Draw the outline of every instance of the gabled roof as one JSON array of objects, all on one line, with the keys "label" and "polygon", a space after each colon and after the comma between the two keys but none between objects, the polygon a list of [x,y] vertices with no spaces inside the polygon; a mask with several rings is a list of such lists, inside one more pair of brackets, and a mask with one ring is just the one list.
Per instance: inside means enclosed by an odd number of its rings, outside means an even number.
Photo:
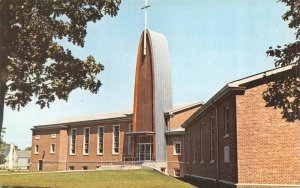
[{"label": "gabled roof", "polygon": [[296,66],[298,66],[296,64],[292,64],[287,66],[273,69],[263,72],[253,75],[237,80],[231,82],[227,84],[212,97],[209,101],[205,103],[203,107],[198,110],[189,118],[185,121],[182,125],[184,128],[190,124],[196,117],[202,113],[214,103],[224,96],[227,92],[237,90],[245,90],[247,85],[248,84],[254,81],[257,81],[267,77],[273,76],[280,73],[285,73],[283,72],[291,70]]},{"label": "gabled roof", "polygon": [[31,151],[16,151],[16,153],[19,159],[20,158],[30,158],[31,156]]}]

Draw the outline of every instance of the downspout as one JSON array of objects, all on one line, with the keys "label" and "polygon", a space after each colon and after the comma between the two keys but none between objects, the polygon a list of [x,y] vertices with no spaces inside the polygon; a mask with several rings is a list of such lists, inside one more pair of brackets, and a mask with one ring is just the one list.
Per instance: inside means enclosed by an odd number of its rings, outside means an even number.
[{"label": "downspout", "polygon": [[219,153],[219,128],[218,113],[218,109],[216,105],[212,102],[212,105],[215,109],[215,113],[216,119],[215,117],[216,124],[215,122],[216,126],[216,130],[217,142],[216,146],[217,146],[216,154],[217,160],[216,158],[217,166],[217,179],[216,184],[217,182],[217,187],[220,187],[218,186],[218,182],[220,179],[220,168]]}]

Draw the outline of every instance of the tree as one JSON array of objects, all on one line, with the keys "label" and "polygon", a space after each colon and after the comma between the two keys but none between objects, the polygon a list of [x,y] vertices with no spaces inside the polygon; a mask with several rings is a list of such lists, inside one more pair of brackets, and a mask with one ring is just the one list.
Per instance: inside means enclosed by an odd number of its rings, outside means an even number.
[{"label": "tree", "polygon": [[96,94],[102,84],[96,77],[105,67],[101,64],[96,62],[93,56],[88,56],[86,60],[82,60],[75,57],[70,50],[64,48],[58,44],[58,40],[65,38],[70,42],[77,46],[84,47],[84,40],[87,33],[86,29],[88,22],[95,22],[101,19],[105,15],[116,16],[118,11],[121,0],[14,0],[0,0],[0,130],[2,129],[4,104],[18,110],[36,97],[36,102],[41,108],[48,107],[50,103],[57,99],[62,99],[67,101],[70,92],[77,88],[88,90]]},{"label": "tree", "polygon": [[26,151],[31,151],[31,145],[30,147],[26,147],[25,150]]},{"label": "tree", "polygon": [[274,57],[275,65],[277,67],[281,67],[293,64],[294,65],[291,71],[287,72],[284,77],[277,78],[275,82],[268,83],[268,89],[263,93],[263,97],[266,102],[266,106],[271,107],[278,108],[282,108],[282,117],[289,121],[300,120],[300,49],[300,0],[279,0],[280,2],[285,3],[288,8],[287,12],[282,16],[283,21],[288,21],[288,26],[296,31],[295,36],[296,41],[292,43],[282,46],[278,46],[275,48],[270,47],[268,51],[266,52],[268,56]]}]

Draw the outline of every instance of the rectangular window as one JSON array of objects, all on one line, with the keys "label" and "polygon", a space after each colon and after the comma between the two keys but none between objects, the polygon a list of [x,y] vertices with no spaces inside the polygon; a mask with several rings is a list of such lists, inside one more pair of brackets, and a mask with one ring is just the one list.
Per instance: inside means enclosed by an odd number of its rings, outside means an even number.
[{"label": "rectangular window", "polygon": [[70,153],[71,155],[75,155],[76,153],[76,143],[77,129],[75,128],[73,129],[71,129],[71,133],[70,144]]},{"label": "rectangular window", "polygon": [[75,169],[74,166],[69,166],[69,170],[74,170]]},{"label": "rectangular window", "polygon": [[224,149],[224,163],[229,163],[230,161],[230,150],[229,146],[225,146]]},{"label": "rectangular window", "polygon": [[210,159],[211,161],[209,162],[214,163],[215,155],[214,157],[215,151],[215,120],[213,116],[211,118],[211,123],[210,128],[211,126],[210,135]]},{"label": "rectangular window", "polygon": [[35,138],[37,140],[41,139],[40,138],[40,135],[36,135]]},{"label": "rectangular window", "polygon": [[104,152],[104,127],[102,126],[100,127],[98,127],[98,147],[97,154],[103,154]]},{"label": "rectangular window", "polygon": [[224,131],[225,137],[229,136],[229,127],[230,123],[229,116],[229,109],[227,106],[224,110]]},{"label": "rectangular window", "polygon": [[84,140],[82,141],[84,141],[83,145],[84,143],[83,147],[84,146],[83,150],[83,154],[86,155],[90,154],[89,153],[89,147],[90,133],[90,128],[84,128]]},{"label": "rectangular window", "polygon": [[[128,154],[131,155],[131,154],[132,150],[131,152],[132,148],[132,138],[129,134],[128,137]],[[128,133],[131,133],[132,131],[132,126],[134,125],[130,124],[129,123],[129,128]]]},{"label": "rectangular window", "polygon": [[35,148],[34,153],[37,154],[39,153],[39,145],[35,145]]},{"label": "rectangular window", "polygon": [[119,152],[119,143],[120,145],[119,141],[120,131],[120,126],[118,125],[114,125],[113,128],[113,154],[118,154]]},{"label": "rectangular window", "polygon": [[51,144],[50,147],[50,153],[55,153],[55,144]]},{"label": "rectangular window", "polygon": [[203,135],[203,130],[204,124],[202,123],[200,127],[200,162],[203,163],[204,163],[204,150]]},{"label": "rectangular window", "polygon": [[174,141],[173,144],[173,155],[181,155],[181,142],[179,141]]},{"label": "rectangular window", "polygon": [[88,166],[84,166],[83,165],[82,170],[88,170]]},{"label": "rectangular window", "polygon": [[181,176],[180,173],[180,169],[174,169],[174,177],[180,177]]}]

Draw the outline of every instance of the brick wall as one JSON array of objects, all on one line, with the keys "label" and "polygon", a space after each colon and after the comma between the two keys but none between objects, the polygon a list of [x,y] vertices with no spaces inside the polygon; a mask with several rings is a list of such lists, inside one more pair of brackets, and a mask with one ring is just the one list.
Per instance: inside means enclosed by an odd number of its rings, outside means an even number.
[{"label": "brick wall", "polygon": [[[185,173],[191,175],[213,179],[218,179],[233,182],[237,182],[236,161],[236,140],[235,117],[235,100],[234,96],[230,96],[224,100],[207,109],[207,110],[194,120],[191,125],[186,128],[185,143],[184,147],[185,153]],[[224,111],[225,107],[229,109],[230,118],[229,122],[229,135],[225,136],[224,131]],[[211,159],[211,120],[212,116],[214,118],[215,126],[215,132],[214,136],[213,143],[215,150],[213,153],[214,159]],[[230,161],[227,163],[224,162],[224,147],[229,145],[230,151]],[[202,134],[203,148],[203,158],[201,158],[201,136]],[[218,173],[218,169],[217,165],[219,159],[219,176]],[[219,141],[217,146],[217,132]],[[201,126],[203,126],[202,130],[203,132],[201,135]],[[217,147],[219,148],[217,152]]]},{"label": "brick wall", "polygon": [[[170,176],[174,176],[174,171],[178,169],[179,171],[180,169],[180,176],[181,178],[184,174],[183,173],[183,139],[184,135],[168,135],[167,138],[167,157],[168,173]],[[174,148],[173,143],[175,142],[180,142],[181,144],[181,154],[179,155],[174,155]]]},{"label": "brick wall", "polygon": [[290,123],[281,118],[281,109],[266,108],[264,100],[262,98],[262,92],[266,89],[266,85],[260,85],[260,86],[247,89],[244,95],[237,96],[237,118],[238,162],[238,182],[241,183],[286,184],[300,184],[300,122],[298,121]]},{"label": "brick wall", "polygon": [[[70,166],[74,166],[75,170],[81,170],[83,166],[87,166],[89,170],[90,169],[94,169],[98,166],[109,163],[115,163],[124,160],[124,157],[128,157],[128,137],[126,134],[129,130],[129,125],[132,123],[128,121],[118,121],[120,122],[101,123],[97,123],[85,125],[70,126],[70,128],[77,128],[76,143],[76,155],[68,155],[70,147],[69,136],[69,128],[61,129],[33,130],[32,139],[32,163],[30,167],[31,170],[34,171],[38,170],[38,161],[41,160],[43,161],[43,171],[54,170],[64,170],[69,169]],[[113,148],[112,144],[113,142],[113,125],[119,125],[120,127],[119,154],[113,154],[112,150]],[[98,139],[97,135],[98,133],[98,126],[104,126],[104,154],[97,154],[97,147]],[[89,154],[87,155],[83,154],[83,140],[84,128],[89,127],[90,129]],[[56,147],[55,149],[55,153],[50,153],[50,147],[51,143],[55,143]],[[35,144],[39,144],[39,153],[37,154],[34,153]],[[56,139],[51,138],[51,134],[56,134]],[[36,134],[40,136],[40,139],[35,139]]]}]

